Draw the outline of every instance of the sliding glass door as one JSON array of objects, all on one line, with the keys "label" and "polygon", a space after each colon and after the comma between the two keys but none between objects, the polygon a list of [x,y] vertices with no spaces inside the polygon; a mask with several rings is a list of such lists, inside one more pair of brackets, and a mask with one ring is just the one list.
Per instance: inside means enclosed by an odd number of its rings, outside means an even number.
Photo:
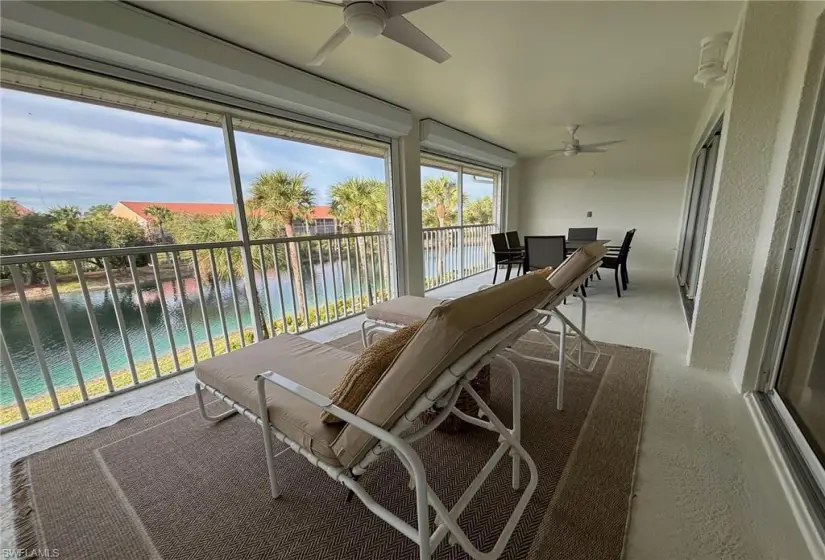
[{"label": "sliding glass door", "polygon": [[[813,230],[805,255],[788,333],[788,337],[781,359],[775,389],[799,425],[814,453],[821,463],[825,460],[825,373],[825,292],[822,288],[825,284],[825,229],[824,225],[821,199]],[[820,179],[819,192],[823,188]]]},{"label": "sliding glass door", "polygon": [[721,123],[719,123],[707,141],[700,147],[695,159],[691,190],[683,229],[682,244],[679,262],[678,276],[688,321],[692,322],[693,306],[700,273],[714,179],[721,137]]},{"label": "sliding glass door", "polygon": [[788,239],[786,258],[779,271],[780,290],[771,321],[770,332],[773,337],[763,359],[760,386],[755,395],[782,451],[788,468],[811,519],[821,534],[825,535],[825,414],[825,299],[825,188],[822,181],[825,174],[825,99],[821,98],[813,126]]}]

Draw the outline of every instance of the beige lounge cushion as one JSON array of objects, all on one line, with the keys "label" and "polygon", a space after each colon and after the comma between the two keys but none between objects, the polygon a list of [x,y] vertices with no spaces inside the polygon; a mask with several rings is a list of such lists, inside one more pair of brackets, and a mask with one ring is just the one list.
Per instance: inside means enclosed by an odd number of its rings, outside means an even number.
[{"label": "beige lounge cushion", "polygon": [[[358,409],[357,415],[388,430],[425,390],[454,362],[486,337],[538,306],[555,291],[552,286],[544,277],[537,275],[525,275],[517,278],[436,306],[414,336],[399,354]],[[347,423],[332,444],[341,464],[348,467],[356,464],[375,443],[375,439]]]},{"label": "beige lounge cushion", "polygon": [[440,299],[417,296],[410,296],[406,295],[391,300],[370,306],[365,313],[366,318],[396,325],[409,325],[416,322],[425,320],[433,309],[442,303]]},{"label": "beige lounge cushion", "polygon": [[[398,354],[413,336],[421,325],[423,321],[419,321],[380,338],[360,354],[356,360],[351,363],[345,375],[329,394],[334,404],[354,414],[366,397]],[[329,412],[321,411],[321,421],[329,425],[344,422]]]},{"label": "beige lounge cushion", "polygon": [[[294,335],[283,334],[239,350],[200,362],[193,367],[197,378],[228,396],[242,405],[259,414],[256,375],[268,371],[272,371],[297,382],[323,395],[328,395],[340,382],[356,355]],[[321,422],[318,407],[268,382],[266,388],[269,418],[272,425],[291,439],[333,465],[338,465],[338,459],[331,446],[343,425],[328,425]]]},{"label": "beige lounge cushion", "polygon": [[605,246],[599,243],[592,243],[580,248],[570,255],[550,276],[548,280],[555,287],[559,289],[567,288],[571,283],[582,275],[592,266],[603,257],[606,252]]}]

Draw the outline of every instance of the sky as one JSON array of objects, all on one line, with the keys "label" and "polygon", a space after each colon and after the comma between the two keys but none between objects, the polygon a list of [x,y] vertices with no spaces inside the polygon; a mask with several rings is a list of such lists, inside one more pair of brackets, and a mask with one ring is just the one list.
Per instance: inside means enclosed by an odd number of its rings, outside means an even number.
[{"label": "sky", "polygon": [[[61,205],[75,205],[83,209],[95,204],[114,204],[120,200],[168,202],[231,202],[232,198],[221,129],[198,124],[86,103],[5,89],[0,89],[0,198],[14,198],[25,207],[38,211]],[[308,185],[316,192],[316,204],[329,204],[329,187],[350,177],[369,177],[386,180],[383,159],[327,148],[236,131],[236,142],[241,179],[245,190],[259,172],[277,169],[309,173]],[[491,185],[476,183],[465,175],[465,190],[471,200],[491,193]],[[444,173],[437,169],[422,168],[422,179]]]}]

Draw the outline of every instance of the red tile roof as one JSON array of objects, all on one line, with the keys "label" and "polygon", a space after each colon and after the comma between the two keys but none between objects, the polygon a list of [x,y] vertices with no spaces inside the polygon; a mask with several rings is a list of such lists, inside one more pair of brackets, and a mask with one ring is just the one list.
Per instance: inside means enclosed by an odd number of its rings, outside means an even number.
[{"label": "red tile roof", "polygon": [[23,206],[13,199],[5,200],[13,206],[15,211],[18,216],[24,216],[32,213],[31,210]]},{"label": "red tile roof", "polygon": [[[159,206],[164,207],[175,213],[185,213],[209,215],[215,215],[227,212],[234,212],[234,204],[230,203],[200,203],[178,202],[149,202],[119,201],[120,204],[128,208],[145,220],[149,220],[149,217],[145,213],[146,208],[153,206]],[[323,205],[319,206],[314,206],[311,214],[311,218],[332,218],[329,206]]]}]

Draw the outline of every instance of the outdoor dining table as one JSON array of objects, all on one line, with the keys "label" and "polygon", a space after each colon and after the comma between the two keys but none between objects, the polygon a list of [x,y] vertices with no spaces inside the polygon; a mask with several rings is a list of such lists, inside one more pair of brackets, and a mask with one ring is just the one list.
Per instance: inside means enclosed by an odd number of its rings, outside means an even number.
[{"label": "outdoor dining table", "polygon": [[598,239],[594,240],[566,240],[565,244],[567,250],[575,250],[585,246],[592,243],[598,243],[603,245],[607,245],[612,240],[608,239]]}]

